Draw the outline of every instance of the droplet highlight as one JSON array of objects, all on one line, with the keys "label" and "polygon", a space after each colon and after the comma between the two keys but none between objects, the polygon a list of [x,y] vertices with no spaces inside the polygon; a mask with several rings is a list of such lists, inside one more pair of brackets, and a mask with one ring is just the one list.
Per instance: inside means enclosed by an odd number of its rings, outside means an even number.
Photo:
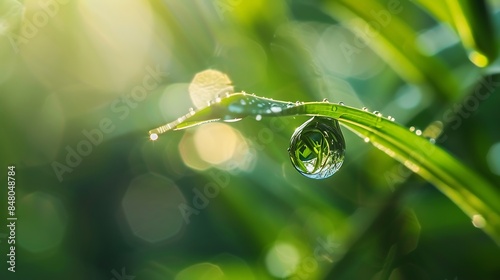
[{"label": "droplet highlight", "polygon": [[292,164],[299,173],[307,177],[315,179],[324,179],[329,177],[336,173],[343,164],[346,145],[341,129],[337,120],[323,117],[313,117],[296,129],[291,138],[290,143],[289,154]]}]

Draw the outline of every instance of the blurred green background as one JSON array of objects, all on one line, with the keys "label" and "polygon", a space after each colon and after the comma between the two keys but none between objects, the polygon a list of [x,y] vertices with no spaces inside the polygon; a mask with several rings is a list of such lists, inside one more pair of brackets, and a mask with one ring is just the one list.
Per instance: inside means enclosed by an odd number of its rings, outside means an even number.
[{"label": "blurred green background", "polygon": [[290,163],[287,152],[290,136],[304,118],[246,119],[233,124],[215,123],[163,135],[155,142],[150,141],[146,131],[184,115],[194,105],[187,87],[196,73],[212,68],[228,74],[236,89],[280,100],[318,101],[324,99],[360,108],[364,106],[394,117],[397,122],[423,130],[432,123],[445,128],[435,142],[498,187],[500,179],[500,132],[498,125],[500,70],[496,57],[500,20],[500,1],[461,1],[462,12],[453,1],[372,0],[368,1],[242,0],[164,0],[138,1],[0,0],[0,148],[1,178],[7,177],[7,166],[16,165],[16,273],[7,272],[7,188],[0,192],[1,206],[0,244],[2,259],[1,279],[316,279],[500,279],[500,248],[450,201],[435,188],[380,151],[344,129],[347,146],[345,163],[338,173],[326,180],[312,180],[298,174]]}]

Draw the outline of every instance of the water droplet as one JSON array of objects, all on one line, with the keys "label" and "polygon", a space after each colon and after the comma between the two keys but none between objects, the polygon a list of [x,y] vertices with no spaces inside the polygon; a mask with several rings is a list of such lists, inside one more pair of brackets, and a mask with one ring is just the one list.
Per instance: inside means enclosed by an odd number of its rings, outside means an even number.
[{"label": "water droplet", "polygon": [[272,105],[271,110],[273,113],[278,113],[282,111],[282,108],[277,106],[273,106]]},{"label": "water droplet", "polygon": [[299,173],[307,177],[315,179],[324,179],[329,177],[336,173],[343,163],[346,144],[341,130],[337,120],[323,117],[313,117],[296,129],[291,138],[289,153],[290,158],[293,165]]},{"label": "water droplet", "polygon": [[365,143],[369,143],[370,141],[369,137],[365,137],[364,140]]},{"label": "water droplet", "polygon": [[246,101],[243,99],[241,99],[240,102],[241,105],[246,105]]},{"label": "water droplet", "polygon": [[481,228],[485,227],[487,223],[485,219],[482,215],[477,214],[472,216],[472,223],[475,227],[480,228]]},{"label": "water droplet", "polygon": [[363,112],[364,111],[368,111],[368,108],[366,107],[362,107]]},{"label": "water droplet", "polygon": [[150,135],[150,140],[155,141],[158,139],[158,134],[154,133],[153,133],[151,134]]},{"label": "water droplet", "polygon": [[341,101],[337,103],[340,105],[343,106],[345,105],[344,102]]},{"label": "water droplet", "polygon": [[297,101],[295,102],[296,106],[301,105],[301,102],[299,101]]},{"label": "water droplet", "polygon": [[226,118],[222,120],[225,122],[232,123],[232,122],[236,122],[242,120],[242,118],[227,118],[226,120]]},{"label": "water droplet", "polygon": [[325,98],[321,101],[324,102],[329,102],[327,98]]},{"label": "water droplet", "polygon": [[294,106],[295,105],[291,102],[288,102],[287,104],[287,108],[290,108]]},{"label": "water droplet", "polygon": [[416,135],[421,136],[422,135],[422,131],[419,129],[418,129],[415,131]]},{"label": "water droplet", "polygon": [[430,138],[429,141],[431,144],[435,144],[436,142],[437,141],[433,138]]},{"label": "water droplet", "polygon": [[255,118],[258,122],[259,121],[263,118],[262,117],[259,113],[259,115],[256,115]]},{"label": "water droplet", "polygon": [[412,125],[409,129],[410,132],[414,132],[416,128],[413,126]]},{"label": "water droplet", "polygon": [[382,115],[379,111],[373,111],[373,115],[374,114],[379,117],[383,116]]}]

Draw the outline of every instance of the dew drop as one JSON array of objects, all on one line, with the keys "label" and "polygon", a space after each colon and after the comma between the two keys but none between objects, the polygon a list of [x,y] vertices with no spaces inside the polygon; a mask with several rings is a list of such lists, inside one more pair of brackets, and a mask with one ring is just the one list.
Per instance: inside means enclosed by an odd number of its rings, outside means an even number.
[{"label": "dew drop", "polygon": [[241,99],[240,102],[241,105],[246,105],[246,101],[243,99]]},{"label": "dew drop", "polygon": [[418,128],[415,132],[416,135],[421,136],[422,135],[422,131],[419,129]]},{"label": "dew drop", "polygon": [[366,107],[362,107],[362,110],[366,112],[368,111],[368,108]]},{"label": "dew drop", "polygon": [[158,139],[158,134],[154,133],[153,133],[151,134],[150,135],[150,140],[155,141]]},{"label": "dew drop", "polygon": [[255,116],[255,119],[258,121],[262,120],[262,115],[259,114]]},{"label": "dew drop", "polygon": [[436,142],[437,141],[433,138],[430,138],[429,141],[431,144],[435,144]]},{"label": "dew drop", "polygon": [[330,177],[339,170],[344,160],[345,149],[346,147],[344,138],[341,130],[338,121],[334,119],[322,117],[313,117],[296,129],[291,138],[290,142],[289,155],[292,163],[298,172],[307,177],[315,179],[324,179]]},{"label": "dew drop", "polygon": [[237,122],[243,119],[241,118],[227,118],[226,120],[226,118],[222,120],[225,122],[231,123],[233,122]]},{"label": "dew drop", "polygon": [[414,132],[416,128],[413,126],[412,125],[409,129],[410,132]]},{"label": "dew drop", "polygon": [[272,105],[271,110],[273,113],[278,113],[282,111],[282,108],[277,106],[273,106]]},{"label": "dew drop", "polygon": [[287,108],[290,108],[294,106],[295,105],[291,102],[288,102],[287,104]]},{"label": "dew drop", "polygon": [[369,137],[365,137],[364,140],[365,143],[369,143],[370,141]]},{"label": "dew drop", "polygon": [[327,98],[325,98],[321,101],[324,102],[329,102]]},{"label": "dew drop", "polygon": [[341,101],[337,103],[339,104],[337,105],[344,106],[345,104],[345,103]]},{"label": "dew drop", "polygon": [[379,117],[383,116],[382,115],[379,111],[373,111],[373,115],[374,114]]},{"label": "dew drop", "polygon": [[295,102],[296,106],[301,105],[301,102],[299,101],[297,101]]}]

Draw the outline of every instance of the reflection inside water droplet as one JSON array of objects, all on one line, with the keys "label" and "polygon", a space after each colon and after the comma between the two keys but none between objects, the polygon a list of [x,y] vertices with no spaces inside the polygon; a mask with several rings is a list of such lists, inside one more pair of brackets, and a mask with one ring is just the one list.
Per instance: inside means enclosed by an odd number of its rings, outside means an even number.
[{"label": "reflection inside water droplet", "polygon": [[289,151],[289,155],[293,165],[304,176],[315,179],[324,179],[329,177],[336,173],[343,163],[345,150],[345,141],[339,125],[338,121],[334,119],[322,117],[313,117],[296,129],[292,136]]}]

